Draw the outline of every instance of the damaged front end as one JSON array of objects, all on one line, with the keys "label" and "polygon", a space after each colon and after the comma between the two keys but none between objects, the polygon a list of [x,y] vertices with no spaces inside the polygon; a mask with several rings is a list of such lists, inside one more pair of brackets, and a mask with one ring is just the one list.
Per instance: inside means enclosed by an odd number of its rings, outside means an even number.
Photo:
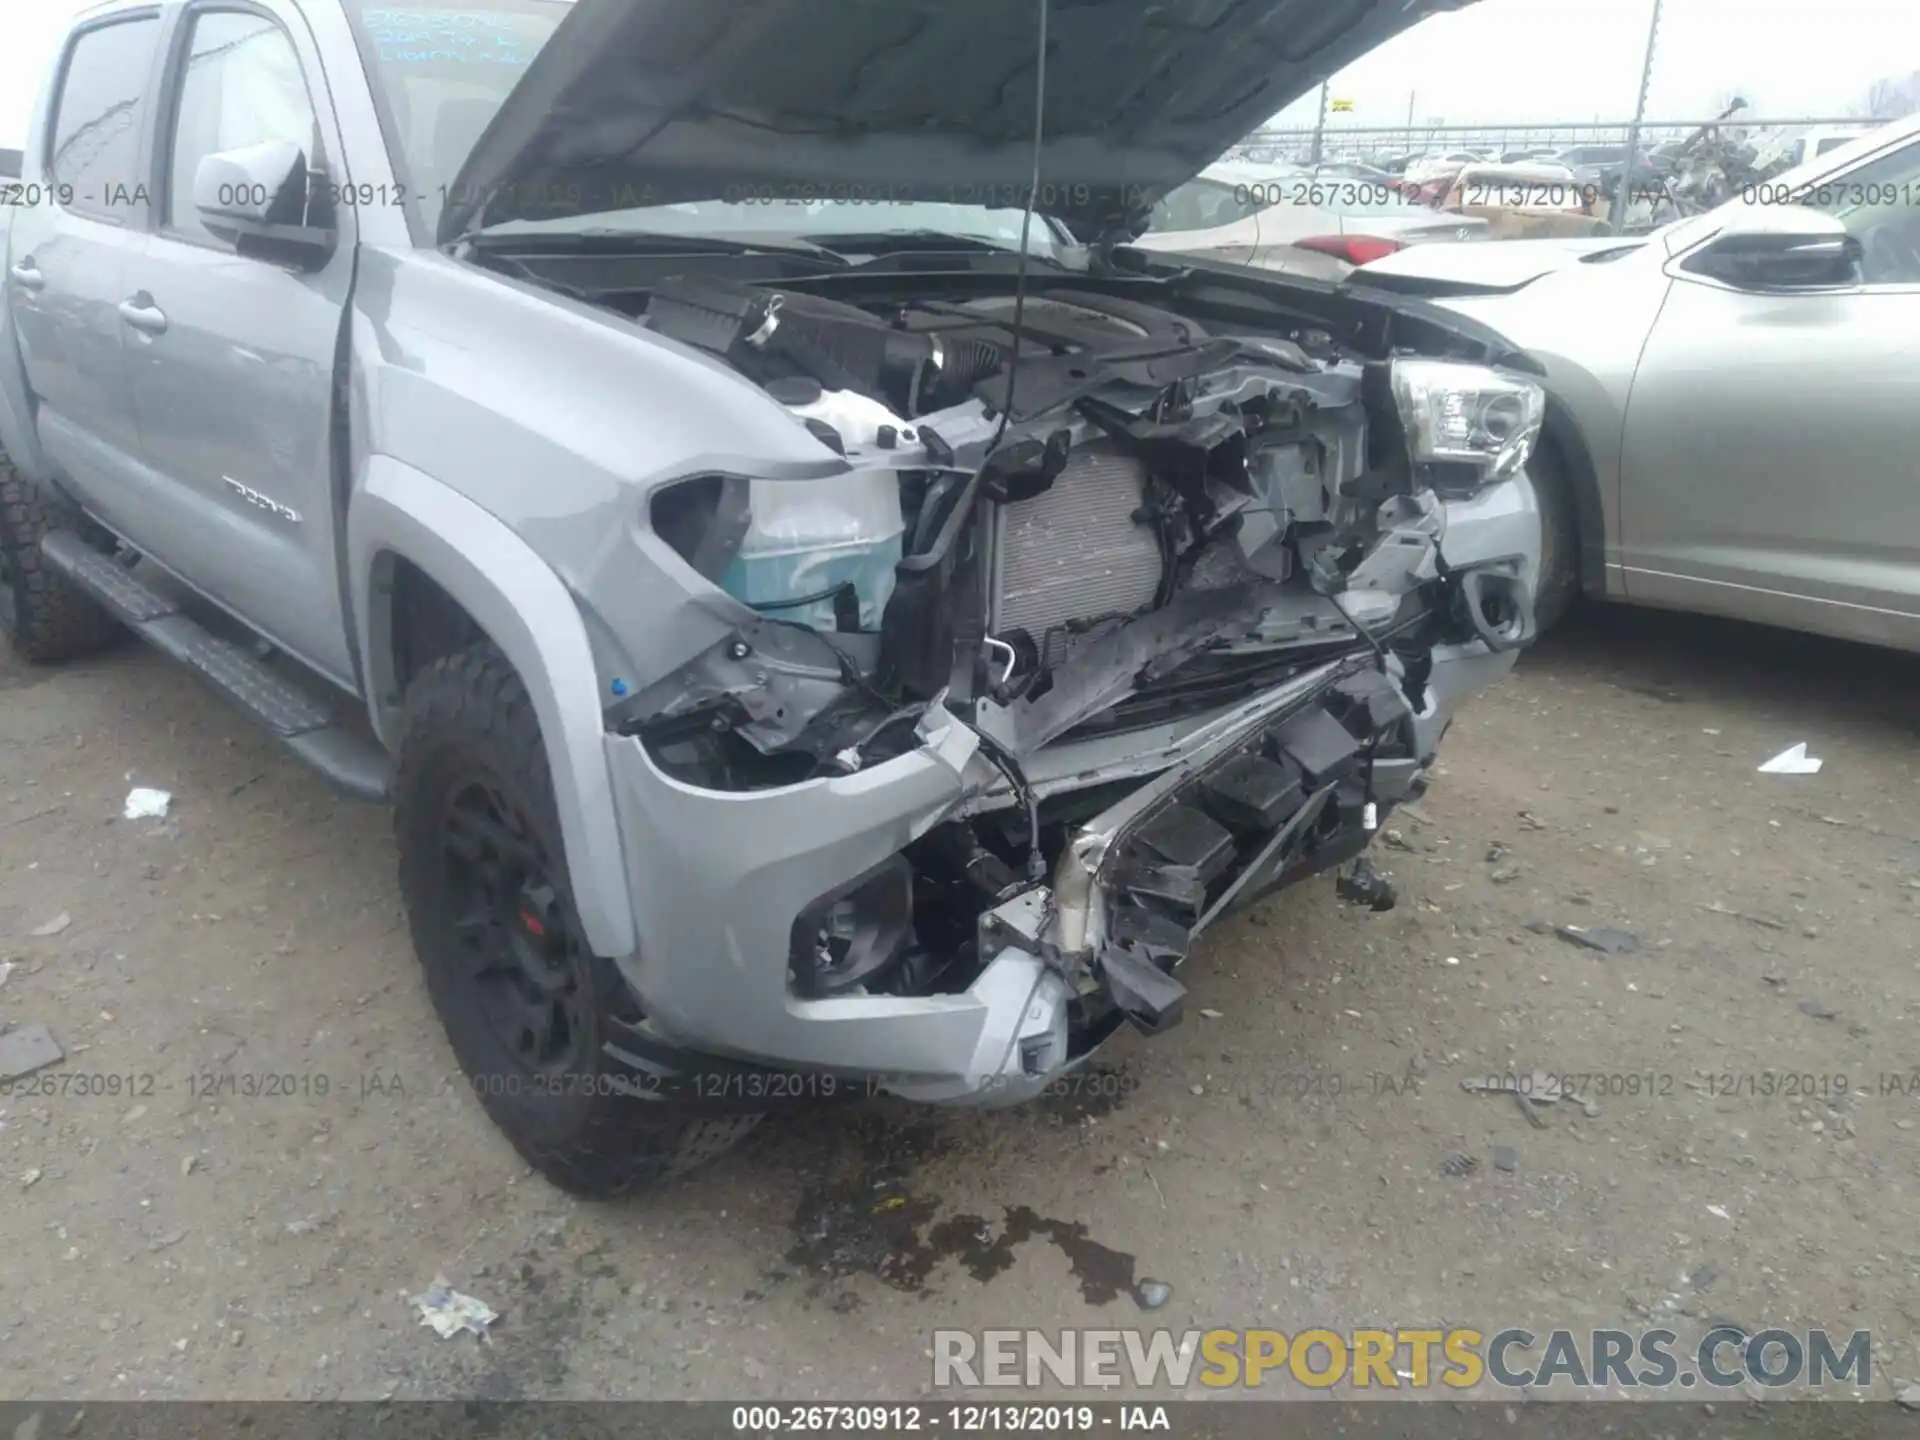
[{"label": "damaged front end", "polygon": [[658,1079],[684,1051],[860,1075],[902,1096],[987,1104],[1032,1094],[1127,1022],[1155,1032],[1178,1019],[1184,990],[1173,972],[1206,926],[1264,893],[1359,855],[1386,809],[1418,788],[1455,698],[1495,675],[1530,638],[1539,523],[1522,470],[1544,408],[1535,383],[1477,359],[1355,353],[1318,323],[1249,325],[1243,303],[1152,286],[1154,305],[1092,283],[1043,287],[1019,299],[976,283],[948,295],[838,296],[682,276],[652,287],[643,322],[742,373],[818,440],[826,465],[811,479],[700,472],[653,488],[647,518],[718,637],[669,672],[620,693],[606,713],[621,799],[643,944],[626,969],[650,1018],[623,1054]]},{"label": "damaged front end", "polygon": [[1398,683],[1359,658],[1322,665],[1239,715],[1229,733],[1075,824],[1066,824],[1054,847],[1050,885],[1008,884],[979,919],[978,950],[999,965],[1013,957],[1034,976],[1016,1043],[959,1081],[893,1081],[895,1092],[924,1100],[1020,1099],[1090,1053],[1124,1023],[1157,1034],[1180,1020],[1187,992],[1174,973],[1201,932],[1218,919],[1292,881],[1356,857],[1370,841],[1379,814],[1417,783],[1412,709]]},{"label": "damaged front end", "polygon": [[[1446,498],[1471,494],[1518,471],[1540,426],[1541,394],[1529,381],[1481,367],[1404,358],[1364,369],[1314,358],[1291,338],[1211,335],[1190,318],[1082,290],[1044,292],[1027,303],[1016,343],[1010,296],[903,306],[885,319],[838,300],[682,278],[656,288],[645,313],[651,328],[724,357],[784,405],[845,467],[813,481],[705,474],[654,492],[652,523],[679,556],[753,616],[696,661],[626,700],[615,720],[663,743],[722,733],[744,743],[672,752],[729,787],[784,783],[806,766],[857,768],[868,743],[936,697],[1021,756],[1129,700],[1182,691],[1188,705],[1273,680],[1275,659],[1351,649],[1441,577]],[[1481,636],[1500,649],[1520,642],[1495,625]]]}]

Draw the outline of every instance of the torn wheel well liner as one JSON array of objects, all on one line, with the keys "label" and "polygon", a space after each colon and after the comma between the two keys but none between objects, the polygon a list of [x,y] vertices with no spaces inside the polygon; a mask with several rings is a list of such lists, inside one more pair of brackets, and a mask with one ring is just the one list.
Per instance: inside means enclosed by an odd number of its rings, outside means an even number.
[{"label": "torn wheel well liner", "polygon": [[403,694],[414,677],[438,660],[456,654],[490,638],[460,603],[429,575],[405,557],[394,557],[390,579],[390,603],[393,678],[397,690]]},{"label": "torn wheel well liner", "polygon": [[1591,596],[1604,596],[1606,588],[1605,565],[1606,543],[1605,507],[1597,469],[1583,434],[1571,415],[1549,395],[1538,449],[1551,452],[1549,463],[1558,463],[1558,476],[1569,485],[1576,516],[1577,559],[1581,591]]}]

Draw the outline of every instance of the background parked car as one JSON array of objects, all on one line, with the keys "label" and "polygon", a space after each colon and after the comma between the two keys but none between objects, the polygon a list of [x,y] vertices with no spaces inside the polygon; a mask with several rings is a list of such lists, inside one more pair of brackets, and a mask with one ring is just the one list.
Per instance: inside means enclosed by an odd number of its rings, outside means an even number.
[{"label": "background parked car", "polygon": [[1920,205],[1920,115],[1882,128],[1720,207],[1643,237],[1424,247],[1394,254],[1357,272],[1369,285],[1422,295],[1498,328],[1546,364],[1550,399],[1543,441],[1531,464],[1548,527],[1538,613],[1547,625],[1579,594],[1714,613],[1920,651],[1920,490],[1910,456],[1920,376]]},{"label": "background parked car", "polygon": [[1468,164],[1484,163],[1488,157],[1471,150],[1454,150],[1446,152],[1418,156],[1407,163],[1402,172],[1403,177],[1409,184],[1421,184]]},{"label": "background parked car", "polygon": [[1470,165],[1427,188],[1437,192],[1431,202],[1434,208],[1487,221],[1490,239],[1500,240],[1589,236],[1607,232],[1603,200],[1597,186],[1580,182],[1572,171],[1558,164]]},{"label": "background parked car", "polygon": [[[1609,203],[1627,171],[1626,146],[1591,145],[1566,148],[1549,157],[1549,162],[1567,166],[1581,185],[1598,191]],[[1672,157],[1649,148],[1637,153],[1633,161],[1631,187],[1633,198],[1647,197],[1662,191],[1676,168]]]},{"label": "background parked car", "polygon": [[1444,215],[1405,202],[1390,183],[1320,178],[1308,173],[1216,165],[1166,196],[1154,207],[1148,231],[1135,242],[1140,248],[1200,255],[1328,280],[1342,280],[1354,266],[1412,244],[1485,240],[1490,229],[1484,220]]},{"label": "background parked car", "polygon": [[1420,157],[1416,152],[1400,151],[1378,151],[1365,157],[1365,163],[1394,176],[1402,175],[1410,163]]},{"label": "background parked car", "polygon": [[1819,159],[1860,137],[1865,132],[1863,127],[1820,126],[1807,128],[1796,132],[1779,132],[1763,137],[1755,147],[1755,165],[1763,171],[1768,169],[1785,170]]},{"label": "background parked car", "polygon": [[1370,182],[1383,185],[1398,179],[1395,174],[1373,165],[1354,161],[1339,161],[1324,163],[1310,168],[1310,173],[1318,180],[1353,180]]},{"label": "background parked car", "polygon": [[1552,158],[1558,163],[1565,165],[1577,173],[1583,171],[1596,172],[1604,166],[1625,164],[1627,146],[1620,144],[1606,143],[1578,145],[1564,148],[1555,153]]}]

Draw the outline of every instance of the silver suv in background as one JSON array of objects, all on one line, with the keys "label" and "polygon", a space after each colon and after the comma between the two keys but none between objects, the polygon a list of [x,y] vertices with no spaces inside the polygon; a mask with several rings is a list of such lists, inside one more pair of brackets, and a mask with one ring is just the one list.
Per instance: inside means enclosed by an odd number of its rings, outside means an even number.
[{"label": "silver suv in background", "polygon": [[1920,115],[1883,127],[1711,210],[1641,238],[1433,247],[1391,255],[1354,273],[1370,292],[1424,297],[1512,336],[1545,364],[1550,398],[1544,440],[1532,469],[1547,519],[1539,617],[1551,625],[1578,594],[1708,612],[1907,649],[1920,649],[1920,494],[1907,453],[1920,386]]}]

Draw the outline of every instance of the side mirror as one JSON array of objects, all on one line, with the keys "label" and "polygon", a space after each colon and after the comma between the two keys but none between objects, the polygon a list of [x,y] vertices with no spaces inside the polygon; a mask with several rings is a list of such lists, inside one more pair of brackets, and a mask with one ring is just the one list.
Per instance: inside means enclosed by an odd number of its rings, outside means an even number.
[{"label": "side mirror", "polygon": [[337,244],[337,231],[331,224],[313,225],[309,216],[310,174],[306,157],[299,147],[281,140],[203,156],[194,175],[194,202],[203,224],[214,236],[234,244],[237,253],[305,270],[318,269],[330,258]]},{"label": "side mirror", "polygon": [[1863,246],[1838,219],[1824,212],[1797,205],[1751,205],[1736,212],[1727,225],[1683,262],[1682,269],[1746,291],[1775,292],[1846,288],[1862,283]]}]

